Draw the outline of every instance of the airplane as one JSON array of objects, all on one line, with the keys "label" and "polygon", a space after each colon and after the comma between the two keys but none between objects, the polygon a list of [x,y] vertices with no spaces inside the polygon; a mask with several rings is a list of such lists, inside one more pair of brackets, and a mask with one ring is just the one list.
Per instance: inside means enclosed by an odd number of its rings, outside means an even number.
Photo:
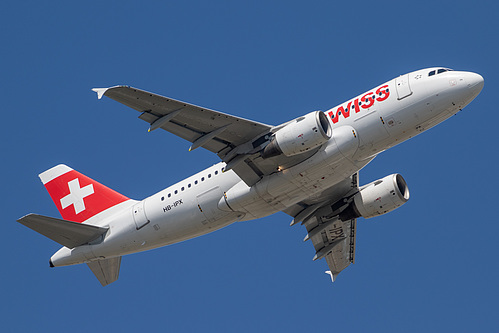
[{"label": "airplane", "polygon": [[92,89],[100,100],[104,95],[140,112],[139,118],[150,124],[148,130],[153,131],[160,128],[191,142],[190,151],[201,147],[217,154],[220,162],[141,201],[133,200],[62,164],[38,175],[59,211],[62,219],[30,213],[17,221],[64,246],[49,259],[49,267],[55,267],[86,263],[104,287],[118,279],[122,256],[173,244],[212,232],[236,222],[257,219],[282,211],[292,217],[291,225],[303,224],[308,232],[303,241],[310,241],[315,251],[314,260],[325,259],[329,269],[327,273],[334,282],[339,273],[355,261],[356,223],[358,217],[369,218],[385,214],[405,204],[409,198],[409,189],[403,176],[396,173],[359,187],[359,171],[382,152],[425,131],[459,112],[481,92],[484,84],[483,77],[476,73],[437,67],[423,69],[399,76],[325,112],[315,111],[277,126],[268,125],[197,106],[127,86]]}]

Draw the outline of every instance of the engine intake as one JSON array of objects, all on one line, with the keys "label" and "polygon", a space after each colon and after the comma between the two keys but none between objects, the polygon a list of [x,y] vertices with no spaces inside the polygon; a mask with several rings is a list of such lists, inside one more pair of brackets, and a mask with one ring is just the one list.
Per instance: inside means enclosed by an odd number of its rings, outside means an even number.
[{"label": "engine intake", "polygon": [[369,184],[362,188],[354,197],[353,201],[348,208],[343,211],[340,215],[341,220],[346,220],[359,217],[369,218],[385,214],[392,211],[406,203],[409,199],[410,196],[408,187],[403,177],[399,174],[392,174]]},{"label": "engine intake", "polygon": [[324,113],[320,111],[315,111],[298,118],[286,125],[275,133],[270,143],[266,146],[262,152],[262,157],[267,158],[283,154],[286,156],[291,156],[303,153],[314,148],[318,147],[326,142],[331,138],[332,132],[331,124]]}]

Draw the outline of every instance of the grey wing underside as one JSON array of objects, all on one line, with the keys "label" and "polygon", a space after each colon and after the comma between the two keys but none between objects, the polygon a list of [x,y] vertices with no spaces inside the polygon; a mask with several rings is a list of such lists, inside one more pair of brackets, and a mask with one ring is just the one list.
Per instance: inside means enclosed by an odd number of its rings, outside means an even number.
[{"label": "grey wing underside", "polygon": [[277,172],[278,167],[285,168],[299,163],[313,155],[317,150],[290,157],[282,155],[264,159],[260,156],[260,152],[267,143],[277,127],[245,119],[194,105],[127,86],[117,86],[108,88],[98,88],[92,89],[98,94],[98,98],[105,96],[141,112],[139,118],[151,124],[149,130],[160,128],[180,137],[192,143],[190,150],[202,147],[217,154],[223,162],[227,163],[226,169],[232,169],[248,186],[252,186],[264,176]]},{"label": "grey wing underside", "polygon": [[321,195],[322,198],[327,198],[327,200],[315,202],[303,202],[293,206],[284,211],[286,213],[294,217],[292,225],[301,222],[305,227],[308,233],[303,241],[311,241],[314,247],[316,253],[312,260],[325,258],[329,268],[330,272],[325,272],[330,274],[333,281],[339,273],[355,261],[355,251],[356,219],[342,221],[339,217],[340,212],[347,207],[354,194],[358,192],[358,173],[357,173],[334,186]]},{"label": "grey wing underside", "polygon": [[[127,86],[117,86],[109,88],[97,88],[92,90],[97,92],[99,97],[106,96],[140,112],[139,118],[151,124],[151,130],[161,128],[190,142],[194,142],[202,136],[228,126],[225,130],[205,142],[202,147],[223,156],[229,150],[247,142],[261,133],[269,132],[272,126],[264,124],[201,107]],[[163,119],[169,121],[161,121],[164,116],[171,116]]]}]

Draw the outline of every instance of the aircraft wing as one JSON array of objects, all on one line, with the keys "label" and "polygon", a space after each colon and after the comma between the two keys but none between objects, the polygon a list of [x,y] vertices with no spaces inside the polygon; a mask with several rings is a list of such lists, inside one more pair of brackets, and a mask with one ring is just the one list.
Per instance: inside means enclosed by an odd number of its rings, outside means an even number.
[{"label": "aircraft wing", "polygon": [[[330,248],[330,252],[325,257],[327,263],[331,273],[333,283],[339,273],[350,265],[350,263],[355,263],[355,245],[356,223],[356,219],[343,222],[338,220],[336,224],[333,223],[330,228],[328,228],[322,233],[321,237],[316,237],[316,241],[312,240],[314,246],[318,252],[322,249]],[[327,241],[323,241],[326,234]],[[317,248],[321,248],[318,251]]]},{"label": "aircraft wing", "polygon": [[270,137],[276,127],[215,111],[127,86],[116,86],[108,88],[97,88],[93,89],[98,95],[99,99],[105,96],[141,112],[139,118],[150,124],[149,131],[160,128],[178,136],[192,143],[190,150],[202,147],[217,154],[227,165],[226,170],[232,169],[250,187],[264,176],[276,172],[278,167],[288,167],[299,163],[314,154],[317,150],[291,157],[279,156],[263,159],[259,153]]},{"label": "aircraft wing", "polygon": [[354,174],[353,176],[334,186],[321,198],[328,198],[322,201],[316,202],[300,203],[284,211],[294,217],[291,226],[300,222],[306,227],[307,235],[303,241],[311,240],[316,253],[313,260],[325,258],[329,268],[331,277],[333,281],[340,272],[354,262],[355,258],[355,249],[356,219],[343,221],[339,218],[339,214],[346,208],[352,199],[354,194],[358,192],[358,174]]},{"label": "aircraft wing", "polygon": [[203,142],[198,141],[191,150],[201,146],[217,154],[245,143],[262,133],[269,132],[272,126],[233,116],[155,94],[128,86],[114,86],[116,87],[92,89],[98,93],[98,97],[106,96],[140,112],[139,118],[151,124],[150,130],[161,128],[182,138],[193,143],[204,136]]}]

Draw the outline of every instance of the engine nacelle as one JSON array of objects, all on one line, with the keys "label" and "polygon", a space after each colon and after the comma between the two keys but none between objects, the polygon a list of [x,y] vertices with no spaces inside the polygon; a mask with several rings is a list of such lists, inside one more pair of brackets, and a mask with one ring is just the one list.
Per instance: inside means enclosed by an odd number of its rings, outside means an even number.
[{"label": "engine nacelle", "polygon": [[365,186],[355,195],[352,203],[345,211],[340,214],[340,219],[345,220],[362,216],[367,219],[376,216],[382,215],[392,211],[406,203],[409,198],[409,191],[406,183],[403,177],[399,174],[392,174]]},{"label": "engine nacelle", "polygon": [[314,148],[318,147],[326,142],[331,138],[332,132],[332,127],[325,114],[320,111],[315,111],[296,119],[277,131],[272,140],[264,149],[261,157],[266,158],[283,154],[287,156],[291,156],[303,153]]}]

